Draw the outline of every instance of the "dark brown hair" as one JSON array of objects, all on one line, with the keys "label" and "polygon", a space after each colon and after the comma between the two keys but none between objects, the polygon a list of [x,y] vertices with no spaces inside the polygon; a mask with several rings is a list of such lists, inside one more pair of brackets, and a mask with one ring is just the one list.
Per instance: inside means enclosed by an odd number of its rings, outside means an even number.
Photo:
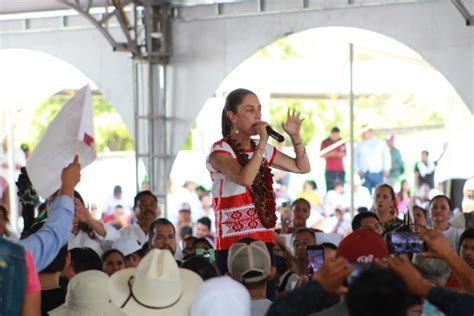
[{"label": "dark brown hair", "polygon": [[393,202],[393,207],[395,210],[397,215],[398,213],[398,209],[397,204],[395,191],[394,191],[393,187],[388,184],[384,183],[385,184],[381,184],[376,187],[375,191],[383,187],[388,189]]},{"label": "dark brown hair", "polygon": [[250,95],[250,94],[255,95],[255,93],[246,89],[240,88],[232,91],[227,95],[224,107],[222,113],[222,133],[223,137],[229,136],[231,132],[232,124],[227,115],[227,111],[232,111],[230,112],[237,113],[237,108],[242,102],[245,96]]}]

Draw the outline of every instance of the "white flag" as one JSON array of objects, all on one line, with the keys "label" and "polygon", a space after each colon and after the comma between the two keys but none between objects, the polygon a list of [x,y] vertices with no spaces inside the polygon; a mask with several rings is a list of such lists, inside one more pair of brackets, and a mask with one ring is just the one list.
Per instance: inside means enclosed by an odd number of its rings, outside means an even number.
[{"label": "white flag", "polygon": [[42,197],[46,199],[57,190],[61,187],[61,173],[63,168],[73,161],[75,154],[79,155],[79,161],[82,169],[96,159],[96,154],[94,136],[91,88],[87,85],[78,91],[63,107],[51,123],[26,164],[26,169],[33,186]]}]

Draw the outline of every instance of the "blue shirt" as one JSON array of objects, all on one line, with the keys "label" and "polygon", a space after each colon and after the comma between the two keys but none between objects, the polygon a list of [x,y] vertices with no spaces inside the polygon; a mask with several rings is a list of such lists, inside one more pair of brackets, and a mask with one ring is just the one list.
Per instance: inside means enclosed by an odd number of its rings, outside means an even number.
[{"label": "blue shirt", "polygon": [[431,289],[427,297],[426,297],[430,302],[432,304],[447,315],[450,316],[470,316],[474,314],[474,296],[467,294],[461,294],[445,288],[439,286],[435,286],[431,288]]},{"label": "blue shirt", "polygon": [[27,281],[27,272],[25,258],[25,252],[22,246],[0,237],[0,315],[21,315],[22,306],[24,301],[24,297]]},{"label": "blue shirt", "polygon": [[355,162],[355,170],[358,172],[364,172],[377,173],[385,171],[389,171],[391,167],[391,159],[389,150],[385,142],[374,137],[363,141],[358,145],[356,149]]},{"label": "blue shirt", "polygon": [[73,201],[69,196],[65,196],[64,195],[56,198],[49,208],[48,211],[48,216],[44,225],[39,231],[20,241],[20,242],[33,256],[38,273],[48,266],[57,255],[62,247],[67,243],[69,235],[72,229],[72,223],[75,209]]}]

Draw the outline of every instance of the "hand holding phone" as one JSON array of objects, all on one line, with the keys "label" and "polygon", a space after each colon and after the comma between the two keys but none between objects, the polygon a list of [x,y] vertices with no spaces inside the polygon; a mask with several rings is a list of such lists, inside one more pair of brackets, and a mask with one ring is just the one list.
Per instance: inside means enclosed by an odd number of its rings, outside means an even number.
[{"label": "hand holding phone", "polygon": [[313,274],[324,264],[324,248],[320,245],[309,245],[311,246],[306,246],[306,262],[305,260],[306,273],[309,278],[312,278]]},{"label": "hand holding phone", "polygon": [[215,250],[213,249],[212,248],[207,250],[203,248],[197,248],[195,252],[195,253],[197,256],[201,256],[211,263],[211,264],[215,262]]},{"label": "hand holding phone", "polygon": [[344,281],[352,271],[347,260],[343,257],[339,257],[333,261],[329,260],[322,266],[314,276],[312,280],[318,281],[327,293],[335,294],[340,295],[347,294],[348,289],[343,284]]},{"label": "hand holding phone", "polygon": [[426,252],[427,250],[426,244],[420,236],[415,233],[411,232],[395,232],[387,234],[387,243],[389,250],[391,254],[399,254],[404,253],[408,254]]}]

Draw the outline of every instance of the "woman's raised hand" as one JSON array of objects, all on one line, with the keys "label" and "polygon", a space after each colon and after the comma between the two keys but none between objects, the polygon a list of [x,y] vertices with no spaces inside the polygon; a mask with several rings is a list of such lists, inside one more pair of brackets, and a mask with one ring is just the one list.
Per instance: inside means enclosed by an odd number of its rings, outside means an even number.
[{"label": "woman's raised hand", "polygon": [[301,113],[296,111],[295,109],[292,110],[288,109],[288,117],[286,122],[282,124],[282,127],[288,135],[293,136],[298,136],[300,132],[302,123],[304,119],[305,118],[301,119],[300,117]]}]

